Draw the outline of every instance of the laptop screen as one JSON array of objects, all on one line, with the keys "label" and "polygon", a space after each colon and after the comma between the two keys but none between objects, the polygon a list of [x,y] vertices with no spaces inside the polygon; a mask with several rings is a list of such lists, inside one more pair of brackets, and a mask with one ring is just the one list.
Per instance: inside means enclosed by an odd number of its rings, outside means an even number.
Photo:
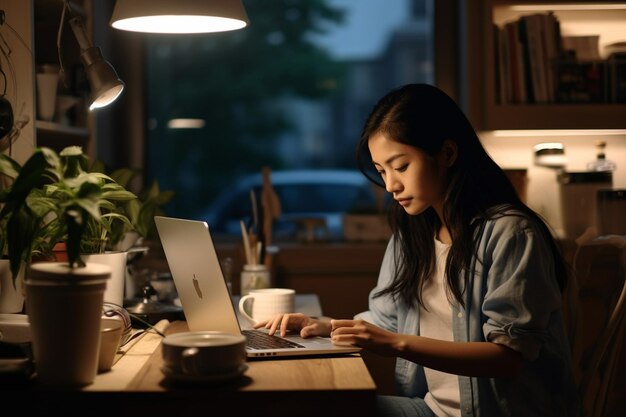
[{"label": "laptop screen", "polygon": [[210,330],[227,332],[236,334],[241,332],[234,307],[221,267],[207,223],[201,221],[155,216],[155,221],[160,238],[190,331]]}]

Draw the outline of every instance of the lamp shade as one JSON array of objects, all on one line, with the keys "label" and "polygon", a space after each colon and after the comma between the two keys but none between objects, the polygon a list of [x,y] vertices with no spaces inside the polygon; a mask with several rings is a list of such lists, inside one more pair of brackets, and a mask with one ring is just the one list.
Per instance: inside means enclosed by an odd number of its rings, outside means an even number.
[{"label": "lamp shade", "polygon": [[115,70],[110,63],[103,58],[100,48],[96,47],[90,47],[82,52],[81,59],[85,68],[85,74],[91,89],[91,99],[90,110],[106,106],[114,101],[121,93],[125,85],[119,78]]},{"label": "lamp shade", "polygon": [[119,78],[114,68],[109,62],[105,60],[99,47],[93,46],[87,35],[81,17],[75,16],[68,20],[81,50],[81,55],[80,57],[85,69],[85,74],[91,90],[91,99],[90,110],[106,106],[114,101],[121,93],[125,85]]},{"label": "lamp shade", "polygon": [[249,21],[241,0],[117,0],[111,20],[111,26],[117,29],[139,32],[158,33],[203,33],[229,31],[246,27]]}]

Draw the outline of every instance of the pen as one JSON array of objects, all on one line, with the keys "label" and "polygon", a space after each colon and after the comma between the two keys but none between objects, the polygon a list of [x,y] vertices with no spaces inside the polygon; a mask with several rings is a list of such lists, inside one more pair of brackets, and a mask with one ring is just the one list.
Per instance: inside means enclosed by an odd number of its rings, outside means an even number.
[{"label": "pen", "polygon": [[241,229],[244,248],[245,255],[247,264],[252,264],[252,256],[250,246],[249,237],[243,220],[240,220],[240,225]]}]

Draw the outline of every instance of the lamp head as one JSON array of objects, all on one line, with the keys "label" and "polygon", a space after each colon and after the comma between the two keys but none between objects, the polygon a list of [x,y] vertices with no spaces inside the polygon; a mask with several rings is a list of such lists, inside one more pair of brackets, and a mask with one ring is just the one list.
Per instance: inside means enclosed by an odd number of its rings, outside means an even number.
[{"label": "lamp head", "polygon": [[78,16],[74,16],[69,21],[81,50],[81,61],[85,68],[86,77],[90,86],[91,94],[91,99],[90,110],[106,106],[114,101],[121,93],[125,85],[119,78],[115,70],[109,62],[105,60],[99,47],[93,46],[86,33],[82,20]]},{"label": "lamp head", "polygon": [[125,85],[119,78],[115,70],[110,63],[103,58],[100,48],[92,46],[81,53],[81,60],[85,68],[85,73],[91,89],[91,99],[90,110],[106,106],[114,101],[120,95],[123,90]]},{"label": "lamp head", "polygon": [[158,33],[203,33],[229,31],[246,27],[249,21],[241,0],[117,0],[110,24],[117,29],[139,32]]}]

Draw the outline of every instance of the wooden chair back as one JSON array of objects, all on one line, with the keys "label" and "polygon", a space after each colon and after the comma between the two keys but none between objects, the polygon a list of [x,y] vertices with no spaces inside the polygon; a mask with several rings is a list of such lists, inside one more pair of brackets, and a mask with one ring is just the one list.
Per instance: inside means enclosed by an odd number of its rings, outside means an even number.
[{"label": "wooden chair back", "polygon": [[626,402],[624,396],[615,395],[617,385],[626,387],[626,356],[621,355],[626,334],[626,253],[626,237],[612,236],[610,237],[599,237],[578,246],[573,261],[573,275],[565,295],[565,315],[569,326],[573,365],[579,391],[583,417],[604,417],[612,415],[612,410],[619,401]]}]

